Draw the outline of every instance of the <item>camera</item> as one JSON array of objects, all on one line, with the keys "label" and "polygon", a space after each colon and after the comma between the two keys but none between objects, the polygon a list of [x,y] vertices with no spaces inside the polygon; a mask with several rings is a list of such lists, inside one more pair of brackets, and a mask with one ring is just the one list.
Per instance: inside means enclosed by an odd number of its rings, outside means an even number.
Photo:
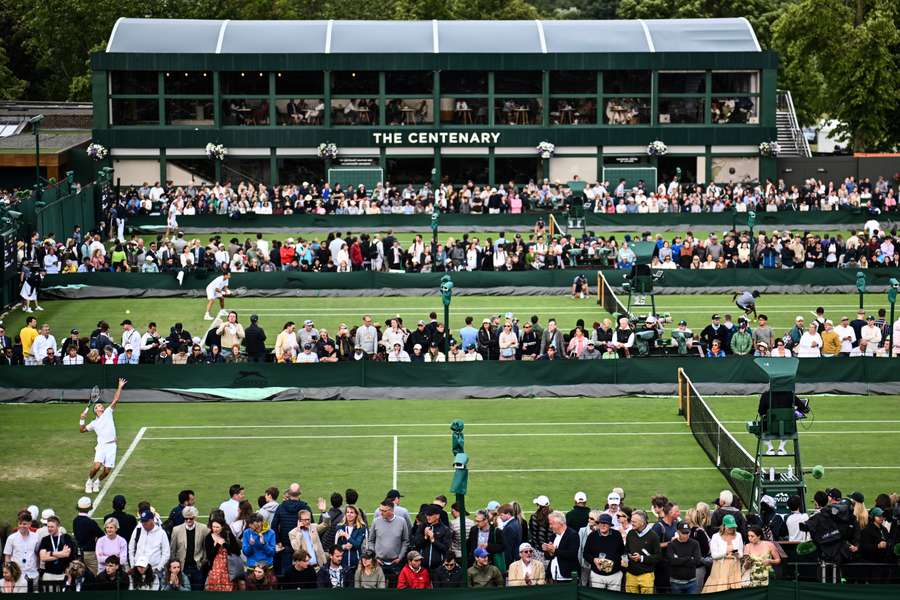
[{"label": "camera", "polygon": [[468,461],[469,459],[467,453],[457,453],[454,458],[453,468],[458,470],[467,468]]}]

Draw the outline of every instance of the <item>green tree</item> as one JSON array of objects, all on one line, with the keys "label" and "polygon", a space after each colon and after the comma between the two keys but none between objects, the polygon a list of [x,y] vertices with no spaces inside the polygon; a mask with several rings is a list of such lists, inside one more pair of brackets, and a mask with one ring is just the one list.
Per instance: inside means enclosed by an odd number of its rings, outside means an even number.
[{"label": "green tree", "polygon": [[18,78],[9,68],[9,61],[4,48],[0,45],[0,99],[5,100],[17,100],[21,98],[27,86],[26,82]]}]

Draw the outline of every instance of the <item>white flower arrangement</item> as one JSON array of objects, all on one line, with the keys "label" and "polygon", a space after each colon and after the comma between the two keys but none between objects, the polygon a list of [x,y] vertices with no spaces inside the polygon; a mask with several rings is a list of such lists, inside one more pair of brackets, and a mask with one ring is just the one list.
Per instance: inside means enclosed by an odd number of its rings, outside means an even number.
[{"label": "white flower arrangement", "polygon": [[775,141],[770,141],[766,142],[759,143],[759,153],[761,156],[768,157],[778,156],[780,152],[780,145]]},{"label": "white flower arrangement", "polygon": [[92,143],[87,147],[86,151],[89,157],[94,160],[97,161],[103,160],[109,153],[108,149],[98,143]]},{"label": "white flower arrangement", "polygon": [[553,143],[546,141],[541,141],[536,148],[536,149],[540,157],[544,159],[548,159],[552,157],[555,153],[555,146]]},{"label": "white flower arrangement", "polygon": [[338,155],[339,151],[337,145],[334,143],[328,142],[330,143],[322,143],[318,145],[317,149],[317,153],[320,158],[325,159],[335,159]]},{"label": "white flower arrangement", "polygon": [[663,142],[659,140],[655,140],[648,145],[647,150],[647,154],[651,156],[662,156],[668,153],[668,149],[667,145]]},{"label": "white flower arrangement", "polygon": [[218,144],[208,143],[205,148],[208,159],[223,161],[227,154],[227,150],[224,145]]}]

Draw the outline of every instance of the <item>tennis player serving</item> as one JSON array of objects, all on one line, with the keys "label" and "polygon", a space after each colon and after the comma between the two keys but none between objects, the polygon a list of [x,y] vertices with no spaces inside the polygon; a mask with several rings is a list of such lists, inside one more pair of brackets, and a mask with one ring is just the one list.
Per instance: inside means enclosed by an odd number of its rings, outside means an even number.
[{"label": "tennis player serving", "polygon": [[119,402],[122,390],[128,381],[121,377],[118,381],[118,386],[112,401],[107,408],[102,402],[96,402],[93,406],[95,417],[88,425],[85,420],[91,406],[86,407],[81,414],[79,422],[79,429],[82,433],[92,431],[96,433],[97,439],[94,460],[85,484],[85,493],[100,492],[101,483],[110,473],[115,464],[117,447],[117,439],[113,411]]}]

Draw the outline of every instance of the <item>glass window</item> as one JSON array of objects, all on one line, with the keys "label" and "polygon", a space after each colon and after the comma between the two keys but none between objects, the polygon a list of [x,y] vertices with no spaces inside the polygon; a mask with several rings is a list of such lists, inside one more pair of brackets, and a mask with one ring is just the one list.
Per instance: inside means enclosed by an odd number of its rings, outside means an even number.
[{"label": "glass window", "polygon": [[212,73],[203,71],[172,71],[165,73],[164,81],[165,91],[166,95],[213,95],[213,80]]},{"label": "glass window", "polygon": [[718,97],[712,99],[710,111],[712,123],[717,124],[758,124],[758,98],[750,96],[730,97]]},{"label": "glass window", "polygon": [[704,122],[704,98],[659,98],[659,124],[700,123]]},{"label": "glass window", "polygon": [[235,125],[250,126],[269,125],[269,105],[268,100],[262,99],[227,99],[222,101],[222,121],[223,125]]},{"label": "glass window", "polygon": [[158,94],[158,73],[154,71],[115,71],[110,73],[111,85],[111,94]]},{"label": "glass window", "polygon": [[269,81],[267,72],[257,71],[243,71],[239,72],[223,72],[219,73],[221,92],[224,95],[268,95],[269,91]]},{"label": "glass window", "polygon": [[651,80],[650,71],[608,71],[603,73],[603,85],[604,93],[610,94],[651,93]]},{"label": "glass window", "polygon": [[227,156],[222,166],[222,177],[224,181],[231,181],[236,189],[239,182],[244,181],[250,183],[262,183],[266,185],[270,184],[270,163],[269,158],[239,158]]},{"label": "glass window", "polygon": [[513,99],[495,98],[495,124],[500,125],[528,125],[541,124],[542,120],[542,100],[539,98],[530,98],[526,99],[518,98]]},{"label": "glass window", "polygon": [[377,98],[360,98],[358,99],[331,99],[332,123],[335,125],[370,125],[377,124],[379,120],[379,110]]},{"label": "glass window", "polygon": [[658,78],[659,93],[698,94],[705,93],[705,72],[659,72]]},{"label": "glass window", "polygon": [[318,98],[310,98],[306,99],[298,99],[276,100],[276,109],[277,121],[279,125],[323,125],[325,109],[324,99]]},{"label": "glass window", "polygon": [[463,98],[441,97],[441,122],[448,124],[465,125],[486,124],[488,119],[488,100],[484,98]]},{"label": "glass window", "polygon": [[157,100],[152,99],[150,100],[112,100],[112,119],[111,124],[115,126],[128,125],[159,125],[159,104]]},{"label": "glass window", "polygon": [[488,157],[474,157],[442,156],[441,163],[442,180],[457,187],[465,184],[470,180],[479,184],[484,184],[488,182],[489,178],[489,161]]},{"label": "glass window", "polygon": [[418,185],[431,181],[432,177],[431,173],[434,166],[434,157],[392,158],[390,157],[386,159],[387,175],[387,180],[396,185],[404,186],[410,183]]},{"label": "glass window", "polygon": [[167,99],[165,106],[165,120],[167,125],[201,126],[210,126],[214,124],[213,105],[213,99]]},{"label": "glass window", "polygon": [[612,125],[627,125],[650,124],[650,100],[647,98],[613,98],[605,100],[604,109],[604,123]]},{"label": "glass window", "polygon": [[379,80],[377,71],[336,71],[331,73],[331,89],[333,94],[379,94]]},{"label": "glass window", "polygon": [[388,71],[386,74],[386,93],[391,94],[405,95],[416,94],[433,94],[433,87],[434,75],[432,71]]},{"label": "glass window", "polygon": [[275,80],[276,88],[276,95],[290,95],[294,96],[313,95],[320,96],[324,94],[324,80],[322,71],[288,71],[284,72],[277,72]]},{"label": "glass window", "polygon": [[299,184],[304,181],[318,184],[324,181],[325,173],[324,168],[326,163],[322,160],[317,158],[286,158],[284,159],[278,159],[278,180],[280,184]]},{"label": "glass window", "polygon": [[531,157],[513,157],[499,156],[495,158],[495,181],[505,183],[511,181],[517,184],[526,184],[530,181],[538,181],[543,177],[542,170],[543,163],[541,158],[537,156]]},{"label": "glass window", "polygon": [[538,94],[542,93],[542,71],[499,71],[494,73],[494,87],[495,93],[524,94]]},{"label": "glass window", "polygon": [[488,80],[486,71],[441,71],[440,76],[440,86],[442,94],[486,94],[488,91]]},{"label": "glass window", "polygon": [[570,93],[579,94],[595,94],[597,87],[597,73],[594,71],[550,71],[550,94]]},{"label": "glass window", "polygon": [[428,98],[412,99],[388,99],[385,109],[386,124],[391,125],[408,125],[427,124],[434,123],[434,104],[433,99]]},{"label": "glass window", "polygon": [[167,156],[166,161],[167,165],[168,177],[173,179],[177,177],[181,182],[188,178],[180,174],[172,172],[180,169],[190,174],[190,179],[191,183],[198,184],[205,182],[215,182],[215,166],[214,161],[204,158],[188,158]]},{"label": "glass window", "polygon": [[712,93],[736,93],[743,94],[759,92],[759,72],[754,71],[750,72],[714,72],[711,74],[712,82]]},{"label": "glass window", "polygon": [[596,103],[594,99],[590,98],[572,98],[570,99],[551,99],[550,104],[550,120],[552,124],[559,125],[573,125],[596,124]]}]

